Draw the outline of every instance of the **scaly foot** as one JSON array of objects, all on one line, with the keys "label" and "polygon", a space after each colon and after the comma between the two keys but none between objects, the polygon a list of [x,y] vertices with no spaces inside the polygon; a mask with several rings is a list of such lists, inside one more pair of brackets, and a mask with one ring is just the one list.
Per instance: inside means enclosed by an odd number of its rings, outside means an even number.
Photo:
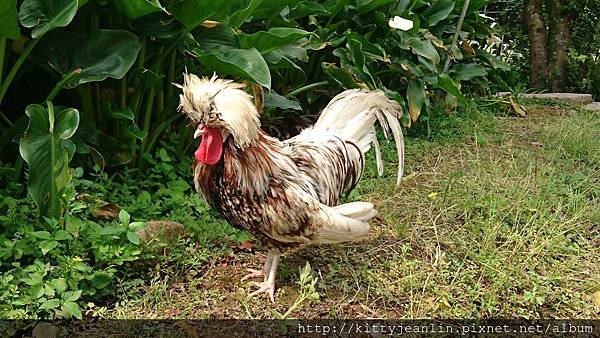
[{"label": "scaly foot", "polygon": [[251,269],[247,269],[250,273],[244,276],[241,280],[242,281],[249,279],[261,277],[265,277],[266,275],[266,273],[262,270]]},{"label": "scaly foot", "polygon": [[270,298],[271,302],[274,303],[274,299],[275,285],[274,281],[266,281],[261,283],[257,282],[251,282],[252,285],[259,287],[259,289],[249,294],[249,298],[261,293],[268,293]]}]

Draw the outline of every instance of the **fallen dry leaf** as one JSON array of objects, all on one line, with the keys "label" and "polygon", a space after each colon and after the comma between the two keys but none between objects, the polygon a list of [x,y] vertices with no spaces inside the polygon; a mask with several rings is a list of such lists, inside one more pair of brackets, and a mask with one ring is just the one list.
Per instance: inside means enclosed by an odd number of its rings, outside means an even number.
[{"label": "fallen dry leaf", "polygon": [[92,215],[97,218],[114,219],[118,219],[120,210],[121,210],[119,206],[113,203],[108,203],[96,208],[92,209]]},{"label": "fallen dry leaf", "polygon": [[252,251],[253,246],[253,242],[250,240],[246,240],[236,247],[239,249],[247,251]]}]

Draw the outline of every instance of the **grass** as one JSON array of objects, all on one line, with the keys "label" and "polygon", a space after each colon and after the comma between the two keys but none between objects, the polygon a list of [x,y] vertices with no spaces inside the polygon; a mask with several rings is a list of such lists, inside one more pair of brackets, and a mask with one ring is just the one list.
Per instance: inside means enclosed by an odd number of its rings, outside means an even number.
[{"label": "grass", "polygon": [[[401,189],[394,189],[395,159],[393,145],[384,145],[385,176],[377,179],[372,161],[362,182],[348,199],[374,202],[381,215],[373,224],[371,236],[362,242],[300,249],[289,253],[283,258],[277,279],[276,304],[271,304],[265,296],[246,300],[250,287],[239,280],[247,267],[259,267],[265,255],[256,243],[242,242],[244,236],[230,230],[228,235],[221,235],[225,230],[214,231],[211,242],[197,243],[198,232],[210,231],[213,220],[193,221],[198,215],[180,215],[175,218],[196,224],[190,228],[191,237],[170,248],[163,248],[164,256],[151,271],[151,279],[141,277],[136,285],[127,287],[121,302],[92,310],[93,314],[113,318],[270,318],[282,314],[298,318],[450,318],[522,317],[598,318],[600,311],[600,284],[600,138],[600,117],[565,105],[537,103],[529,105],[530,114],[527,118],[495,117],[475,110],[461,116],[429,117],[429,137],[417,137],[410,130],[406,150],[406,172]],[[314,291],[299,276],[299,271],[308,262],[312,267]],[[192,193],[184,188],[183,195]]]}]

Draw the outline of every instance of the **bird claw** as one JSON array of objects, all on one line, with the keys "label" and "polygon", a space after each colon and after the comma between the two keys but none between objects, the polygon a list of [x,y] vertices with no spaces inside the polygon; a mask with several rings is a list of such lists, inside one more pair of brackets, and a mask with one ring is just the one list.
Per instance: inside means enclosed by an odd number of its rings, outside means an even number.
[{"label": "bird claw", "polygon": [[248,298],[252,297],[260,293],[268,293],[270,297],[271,302],[274,303],[275,282],[270,282],[267,281],[263,282],[250,282],[250,284],[259,287],[259,289],[253,292],[248,295]]},{"label": "bird claw", "polygon": [[249,269],[245,269],[250,272],[250,273],[242,277],[241,281],[244,281],[248,279],[261,277],[262,276],[266,276],[265,272],[263,270]]}]

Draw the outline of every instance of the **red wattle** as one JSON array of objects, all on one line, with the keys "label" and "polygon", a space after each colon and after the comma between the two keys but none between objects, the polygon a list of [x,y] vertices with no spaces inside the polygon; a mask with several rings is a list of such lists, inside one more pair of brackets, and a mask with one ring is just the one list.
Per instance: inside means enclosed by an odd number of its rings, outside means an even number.
[{"label": "red wattle", "polygon": [[201,141],[197,149],[194,154],[196,159],[200,162],[205,164],[212,165],[216,164],[220,159],[222,155],[223,149],[223,142],[221,134],[218,128],[203,127],[203,132]]}]

